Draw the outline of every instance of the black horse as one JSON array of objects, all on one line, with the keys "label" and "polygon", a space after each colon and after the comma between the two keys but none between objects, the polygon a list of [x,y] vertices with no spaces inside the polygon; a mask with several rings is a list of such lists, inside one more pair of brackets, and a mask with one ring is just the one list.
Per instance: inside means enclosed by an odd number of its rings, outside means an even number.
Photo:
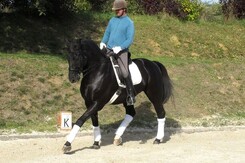
[{"label": "black horse", "polygon": [[[65,153],[71,150],[71,144],[79,130],[86,120],[90,118],[92,119],[92,123],[94,127],[94,141],[93,148],[99,148],[100,146],[101,135],[100,131],[98,117],[98,113],[110,100],[113,95],[118,89],[118,84],[109,58],[104,55],[94,41],[88,40],[83,41],[79,39],[69,43],[68,47],[69,79],[72,84],[80,80],[80,75],[83,74],[80,89],[81,94],[84,99],[87,109],[81,117],[76,122],[67,138],[67,140],[63,147],[63,152]],[[165,112],[163,104],[166,103],[172,94],[172,85],[166,69],[161,63],[154,61],[150,61],[146,59],[134,59],[132,60],[138,67],[142,76],[142,80],[139,84],[134,86],[136,94],[144,91],[147,96],[154,106],[157,115],[158,125],[158,129],[156,138],[154,144],[160,143],[164,136]],[[126,110],[126,115],[116,133],[114,144],[119,145],[123,143],[121,137],[126,128],[133,119],[136,113],[133,105],[127,107],[126,98],[126,90],[122,88],[122,91],[118,98],[116,98],[112,104],[123,104]]]}]

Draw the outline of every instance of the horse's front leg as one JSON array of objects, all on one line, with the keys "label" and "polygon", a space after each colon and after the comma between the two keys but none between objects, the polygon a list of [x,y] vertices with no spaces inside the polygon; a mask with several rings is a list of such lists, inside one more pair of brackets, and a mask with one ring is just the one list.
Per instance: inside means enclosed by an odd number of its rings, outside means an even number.
[{"label": "horse's front leg", "polygon": [[126,110],[126,114],[124,119],[121,123],[115,134],[114,140],[113,144],[119,146],[117,145],[122,145],[123,141],[122,143],[122,136],[127,127],[133,119],[133,117],[134,117],[136,113],[133,105],[127,106],[125,103],[124,106]]},{"label": "horse's front leg", "polygon": [[99,107],[95,104],[89,107],[88,108],[84,113],[76,122],[71,131],[67,137],[67,140],[63,147],[63,149],[62,149],[64,153],[66,153],[70,151],[71,149],[71,144],[74,140],[76,136],[76,135],[79,131],[82,126],[85,122],[85,121],[91,117],[91,115],[96,114],[98,110],[102,109],[101,108],[97,108]]},{"label": "horse's front leg", "polygon": [[96,114],[91,115],[91,118],[93,126],[94,139],[94,143],[92,147],[95,149],[99,149],[100,147],[101,137],[101,133],[99,125],[98,116],[98,112],[94,113]]}]

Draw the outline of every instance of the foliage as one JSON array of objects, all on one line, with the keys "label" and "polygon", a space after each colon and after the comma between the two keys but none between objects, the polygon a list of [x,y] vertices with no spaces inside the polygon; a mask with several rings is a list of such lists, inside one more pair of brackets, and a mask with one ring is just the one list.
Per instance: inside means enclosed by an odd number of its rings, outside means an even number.
[{"label": "foliage", "polygon": [[149,14],[150,15],[156,14],[163,11],[164,5],[164,1],[162,0],[139,0],[140,5],[143,7],[145,13]]},{"label": "foliage", "polygon": [[86,0],[38,0],[3,0],[0,4],[1,8],[0,12],[19,12],[31,15],[36,14],[41,15],[39,16],[46,15],[53,15],[57,16],[62,15],[67,12],[72,12],[79,8],[83,9],[87,9],[89,5],[88,5]]},{"label": "foliage", "polygon": [[186,17],[186,13],[180,8],[182,8],[180,3],[176,0],[165,0],[164,7],[165,12],[172,16],[174,16],[178,18],[183,19]]},{"label": "foliage", "polygon": [[190,21],[198,20],[200,16],[200,14],[203,8],[199,0],[179,0],[180,3],[182,7],[182,9],[184,12],[185,14],[186,12],[186,18],[184,18]]},{"label": "foliage", "polygon": [[[138,9],[143,10],[143,13],[151,15],[155,15],[164,11],[169,14],[177,17],[181,19],[190,20],[192,21],[195,20],[199,19],[201,11],[202,11],[202,6],[199,0],[138,0],[134,2],[138,4],[138,5],[137,8]],[[141,6],[141,8],[138,7],[139,6]],[[132,3],[133,0],[131,0]]]},{"label": "foliage", "polygon": [[169,14],[173,16],[175,16],[181,19],[188,20],[192,20],[190,21],[197,20],[200,16],[200,14],[202,10],[202,6],[199,0],[129,0],[129,6],[133,11],[133,13],[138,13],[142,14],[142,13],[150,15],[155,15],[164,12],[164,11]]},{"label": "foliage", "polygon": [[86,11],[91,9],[92,8],[91,3],[90,3],[86,0],[75,0],[74,4],[78,12],[79,11]]},{"label": "foliage", "polygon": [[111,11],[113,0],[86,0],[91,4],[92,10],[97,11],[107,11],[105,12]]},{"label": "foliage", "polygon": [[245,17],[245,1],[243,0],[220,0],[220,2],[222,5],[222,7],[223,13],[226,19],[228,19],[234,16],[235,17],[239,19],[244,19]]},{"label": "foliage", "polygon": [[[92,10],[98,12],[107,12],[111,11],[113,0],[2,0],[0,3],[0,13],[10,12],[14,12],[23,13],[30,15],[37,15],[42,16],[46,15],[57,16],[61,17],[66,14],[72,12],[87,11]],[[142,14],[155,15],[164,12],[168,13],[169,15],[177,17],[183,20],[189,20],[191,21],[199,19],[201,14],[204,14],[205,19],[213,19],[214,14],[211,10],[207,10],[203,12],[203,6],[200,0],[127,0],[128,4],[128,9],[130,13],[135,14]],[[220,4],[222,4],[222,12],[226,19],[233,17],[240,19],[243,19],[245,16],[245,0],[220,0]]]},{"label": "foliage", "polygon": [[201,13],[201,18],[206,21],[220,21],[222,16],[222,9],[221,4],[215,3],[217,4],[208,5],[210,4],[205,4],[203,9]]},{"label": "foliage", "polygon": [[137,14],[144,14],[145,13],[143,7],[139,2],[141,1],[139,0],[129,0],[127,1],[128,5],[128,11],[129,9],[130,13]]}]

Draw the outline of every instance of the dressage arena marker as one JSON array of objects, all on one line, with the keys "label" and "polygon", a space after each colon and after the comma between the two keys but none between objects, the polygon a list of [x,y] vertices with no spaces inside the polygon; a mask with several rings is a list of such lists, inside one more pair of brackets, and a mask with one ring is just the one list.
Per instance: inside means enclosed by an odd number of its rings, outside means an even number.
[{"label": "dressage arena marker", "polygon": [[58,119],[58,124],[61,130],[71,130],[72,128],[72,113],[70,112],[65,111],[61,111],[59,114]]}]

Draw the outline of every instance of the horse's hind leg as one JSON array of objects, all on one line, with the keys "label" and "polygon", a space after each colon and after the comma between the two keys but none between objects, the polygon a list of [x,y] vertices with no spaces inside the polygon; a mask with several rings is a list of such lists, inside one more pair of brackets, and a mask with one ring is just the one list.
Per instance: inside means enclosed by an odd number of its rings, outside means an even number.
[{"label": "horse's hind leg", "polygon": [[122,140],[121,136],[122,136],[127,127],[133,119],[133,117],[134,117],[136,113],[133,105],[127,106],[125,103],[124,106],[126,110],[126,114],[124,119],[121,123],[115,134],[114,140],[113,144],[114,142],[114,145],[120,145],[122,144]]},{"label": "horse's hind leg", "polygon": [[155,144],[159,144],[162,140],[164,136],[165,119],[165,111],[162,104],[153,104],[157,114],[158,119],[157,117],[157,120],[158,122],[157,135],[153,143]]},{"label": "horse's hind leg", "polygon": [[159,85],[159,83],[153,83],[155,84],[148,85],[148,89],[145,92],[146,95],[153,105],[157,114],[157,120],[158,124],[157,131],[157,135],[155,141],[152,143],[157,144],[159,144],[162,140],[164,136],[165,117],[165,111],[163,107],[163,102],[162,97],[163,95],[161,91],[158,90],[162,90],[162,85]]}]

